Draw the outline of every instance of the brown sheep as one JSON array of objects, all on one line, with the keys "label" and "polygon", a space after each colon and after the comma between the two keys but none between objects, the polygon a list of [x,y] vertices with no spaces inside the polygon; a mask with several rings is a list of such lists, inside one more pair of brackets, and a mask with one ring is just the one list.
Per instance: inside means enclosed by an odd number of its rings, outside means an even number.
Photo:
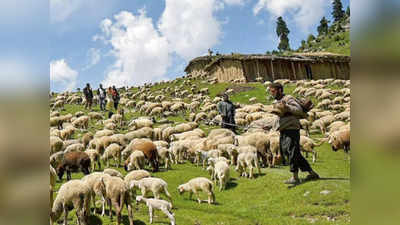
[{"label": "brown sheep", "polygon": [[61,181],[65,170],[67,173],[67,180],[71,180],[71,173],[72,171],[76,171],[78,168],[86,175],[90,173],[89,169],[91,165],[91,161],[88,155],[84,152],[70,152],[65,154],[63,160],[59,166],[57,168],[57,175]]},{"label": "brown sheep", "polygon": [[143,142],[139,142],[131,145],[130,148],[133,150],[138,150],[143,152],[147,160],[151,163],[153,170],[153,172],[157,172],[159,168],[159,162],[157,148],[155,144],[151,141],[145,141]]}]

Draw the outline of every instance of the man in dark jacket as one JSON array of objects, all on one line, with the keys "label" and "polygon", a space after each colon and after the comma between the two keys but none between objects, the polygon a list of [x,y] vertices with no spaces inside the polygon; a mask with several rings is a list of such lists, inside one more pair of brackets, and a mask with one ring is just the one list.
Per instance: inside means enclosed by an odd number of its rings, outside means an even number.
[{"label": "man in dark jacket", "polygon": [[106,102],[105,104],[106,95],[106,91],[103,87],[101,83],[99,86],[98,92],[99,98],[99,100],[100,110],[103,111],[105,110],[105,106]]},{"label": "man in dark jacket", "polygon": [[87,83],[85,88],[83,89],[83,93],[85,97],[86,100],[85,109],[89,108],[90,111],[92,103],[93,97],[93,93],[89,83]]},{"label": "man in dark jacket", "polygon": [[234,121],[236,107],[235,106],[229,99],[228,95],[224,93],[223,97],[223,101],[222,101],[218,103],[217,108],[222,117],[222,122],[223,122],[221,127],[224,128],[230,129],[235,133],[236,133],[236,129],[235,120]]},{"label": "man in dark jacket", "polygon": [[296,184],[301,183],[299,179],[298,174],[299,169],[304,172],[308,172],[309,174],[306,178],[306,180],[312,180],[319,179],[319,175],[314,171],[312,169],[310,165],[305,158],[301,155],[300,150],[300,130],[301,126],[299,118],[305,117],[302,106],[298,103],[294,97],[287,95],[283,94],[283,86],[278,83],[273,83],[269,86],[271,95],[275,98],[274,104],[282,104],[286,113],[279,115],[277,122],[273,128],[280,131],[280,150],[283,155],[287,157],[290,165],[290,170],[293,174],[292,178],[284,182],[287,184]]}]

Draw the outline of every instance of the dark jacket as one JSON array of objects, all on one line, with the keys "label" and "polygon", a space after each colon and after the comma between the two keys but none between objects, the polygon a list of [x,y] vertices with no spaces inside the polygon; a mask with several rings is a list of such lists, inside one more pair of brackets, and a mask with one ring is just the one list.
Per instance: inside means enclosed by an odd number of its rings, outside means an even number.
[{"label": "dark jacket", "polygon": [[304,112],[302,107],[301,106],[296,100],[295,98],[289,95],[284,95],[281,100],[276,100],[272,103],[283,102],[281,101],[285,102],[287,107],[288,111],[286,114],[280,117],[279,118],[274,126],[274,130],[280,130],[278,131],[287,130],[297,130],[301,129],[300,118],[304,117],[305,112]]},{"label": "dark jacket", "polygon": [[221,115],[224,118],[234,118],[235,114],[235,110],[236,108],[234,104],[230,101],[229,100],[227,101],[222,101],[218,103],[217,107],[218,111]]},{"label": "dark jacket", "polygon": [[85,97],[89,99],[93,98],[93,93],[91,88],[86,87],[83,89],[83,93]]},{"label": "dark jacket", "polygon": [[119,102],[120,98],[118,91],[115,89],[113,89],[112,92],[112,97],[114,101],[115,102]]}]

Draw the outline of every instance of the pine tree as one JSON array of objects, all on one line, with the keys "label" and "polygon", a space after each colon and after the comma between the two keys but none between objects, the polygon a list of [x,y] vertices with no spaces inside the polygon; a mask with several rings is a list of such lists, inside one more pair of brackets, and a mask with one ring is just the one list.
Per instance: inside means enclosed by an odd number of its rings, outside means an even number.
[{"label": "pine tree", "polygon": [[332,15],[333,17],[335,22],[337,22],[341,20],[344,16],[345,12],[343,10],[343,6],[341,0],[334,0],[332,4],[333,4],[333,10]]},{"label": "pine tree", "polygon": [[320,22],[320,24],[317,28],[319,35],[323,35],[328,33],[328,27],[329,29],[328,25],[329,21],[324,17],[323,17]]},{"label": "pine tree", "polygon": [[276,31],[277,35],[280,39],[280,44],[279,42],[278,49],[281,51],[290,50],[290,47],[288,35],[290,32],[288,28],[287,27],[286,23],[283,19],[282,17],[279,17],[277,21],[277,26]]},{"label": "pine tree", "polygon": [[349,17],[350,17],[350,6],[348,6],[346,12],[346,16]]}]

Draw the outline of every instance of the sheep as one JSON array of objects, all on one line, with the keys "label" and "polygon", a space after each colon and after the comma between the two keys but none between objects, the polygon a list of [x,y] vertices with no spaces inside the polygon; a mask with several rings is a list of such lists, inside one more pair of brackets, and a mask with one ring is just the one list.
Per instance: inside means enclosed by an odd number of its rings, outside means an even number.
[{"label": "sheep", "polygon": [[73,127],[66,127],[66,128],[60,131],[60,137],[62,140],[66,140],[70,138],[74,133],[75,132],[75,128]]},{"label": "sheep", "polygon": [[71,180],[71,174],[72,170],[75,170],[79,168],[85,174],[89,174],[90,172],[89,170],[91,162],[89,156],[84,152],[71,152],[64,154],[63,160],[59,166],[57,168],[57,175],[61,181],[65,170],[67,173],[67,180]]},{"label": "sheep", "polygon": [[188,192],[190,193],[189,197],[191,200],[193,192],[196,196],[199,204],[203,201],[199,199],[198,191],[202,191],[208,194],[208,204],[214,203],[215,201],[215,196],[213,192],[213,182],[208,179],[204,177],[198,177],[190,180],[186,183],[182,184],[178,186],[178,191],[181,196],[184,192]]},{"label": "sheep", "polygon": [[58,137],[54,136],[50,136],[50,154],[56,153],[57,152],[62,151],[62,150],[64,146],[64,144],[62,140]]},{"label": "sheep", "polygon": [[114,130],[118,127],[117,126],[115,123],[111,122],[104,125],[105,130],[106,129],[110,130]]},{"label": "sheep", "polygon": [[131,151],[136,150],[138,150],[143,152],[147,160],[151,163],[153,170],[153,172],[157,172],[159,168],[159,159],[157,151],[157,148],[152,141],[149,141],[146,140],[142,141],[130,144],[127,149],[131,149]]},{"label": "sheep", "polygon": [[129,140],[131,140],[135,138],[147,138],[152,139],[153,137],[153,129],[149,127],[143,127],[138,130],[132,131],[125,134],[126,138]]},{"label": "sheep", "polygon": [[54,193],[56,183],[57,175],[56,171],[51,165],[49,166],[50,180],[49,192],[50,196],[50,207],[51,209],[54,202],[53,191]]},{"label": "sheep", "polygon": [[72,122],[72,124],[75,128],[79,128],[86,129],[88,128],[89,118],[88,116],[82,116],[78,118]]},{"label": "sheep", "polygon": [[136,199],[137,203],[144,202],[149,209],[150,223],[151,225],[153,221],[153,209],[158,209],[162,211],[165,215],[167,215],[171,222],[171,225],[175,225],[175,220],[174,215],[171,211],[172,207],[172,204],[171,203],[164,200],[149,198],[145,198],[142,196],[137,196]]},{"label": "sheep", "polygon": [[140,189],[142,196],[145,196],[147,192],[151,191],[152,192],[155,199],[160,199],[160,193],[164,193],[168,199],[172,202],[172,198],[167,189],[168,185],[165,181],[159,178],[150,177],[146,177],[139,180],[131,180],[129,186],[130,189],[134,191],[137,189]]},{"label": "sheep", "polygon": [[218,161],[217,163],[216,161],[214,168],[215,178],[218,179],[219,183],[219,190],[221,191],[224,189],[226,189],[226,186],[229,181],[230,177],[230,172],[229,165],[224,161]]},{"label": "sheep", "polygon": [[170,169],[171,167],[171,162],[169,154],[170,154],[169,150],[165,147],[161,147],[157,148],[157,151],[160,162],[163,162],[164,164],[165,169]]},{"label": "sheep", "polygon": [[83,144],[79,143],[75,144],[73,144],[68,146],[64,151],[64,153],[72,152],[76,152],[80,151],[80,152],[84,151],[85,148]]},{"label": "sheep", "polygon": [[81,137],[81,141],[80,142],[84,145],[85,149],[87,147],[89,143],[93,138],[94,137],[92,133],[88,132],[86,133]]},{"label": "sheep", "polygon": [[96,138],[100,138],[104,136],[110,136],[114,134],[114,131],[106,129],[98,131],[97,131],[94,136]]},{"label": "sheep", "polygon": [[124,178],[122,174],[118,171],[114,169],[110,168],[105,168],[107,169],[104,169],[103,173],[106,174],[110,175],[111,176],[119,177],[123,179]]},{"label": "sheep", "polygon": [[90,195],[91,201],[93,205],[93,214],[96,214],[96,207],[95,196],[97,195],[101,197],[102,199],[102,211],[101,215],[103,216],[105,212],[105,197],[99,187],[100,178],[105,176],[109,176],[111,175],[100,172],[94,172],[81,178],[81,182],[82,180],[90,189]]},{"label": "sheep", "polygon": [[201,138],[205,136],[205,133],[200,129],[194,129],[194,130],[181,133],[172,134],[170,137],[170,140],[173,141],[189,139],[192,139]]},{"label": "sheep", "polygon": [[129,157],[128,161],[127,159],[124,166],[125,171],[129,171],[133,169],[139,170],[143,168],[144,168],[145,162],[145,156],[143,152],[139,151],[133,151]]},{"label": "sheep", "polygon": [[59,118],[61,117],[51,117],[50,120],[50,127],[54,127],[55,126],[60,130],[62,129],[62,125],[63,121]]},{"label": "sheep", "polygon": [[243,152],[238,155],[237,161],[237,165],[235,169],[235,170],[239,172],[240,176],[242,176],[246,177],[247,175],[246,168],[249,168],[249,178],[254,178],[253,174],[253,170],[254,166],[257,170],[258,168],[258,174],[261,174],[261,172],[258,161],[257,154],[253,152]]},{"label": "sheep", "polygon": [[70,210],[72,205],[74,209],[75,207],[78,224],[86,224],[89,215],[90,193],[90,189],[85,183],[80,180],[72,180],[65,183],[61,186],[55,199],[50,213],[50,224],[54,224],[58,219],[64,212],[64,225],[66,225],[68,220],[68,213]]},{"label": "sheep", "polygon": [[330,134],[328,143],[331,145],[333,151],[338,151],[339,149],[343,149],[347,154],[350,149],[350,129],[341,129],[343,130],[336,131]]},{"label": "sheep", "polygon": [[64,153],[62,150],[61,152],[57,152],[51,155],[50,158],[50,165],[54,167],[55,168],[57,168],[61,163],[64,157]]},{"label": "sheep", "polygon": [[109,159],[112,158],[113,158],[115,163],[117,163],[116,166],[119,167],[121,162],[121,148],[118,144],[112,143],[114,144],[109,145],[105,150],[101,158],[102,160],[107,162],[107,167],[109,167]]},{"label": "sheep", "polygon": [[136,130],[144,127],[148,127],[152,128],[155,122],[155,119],[153,118],[149,119],[139,118],[141,119],[136,119],[131,121],[128,125],[128,127],[132,128],[132,130]]},{"label": "sheep", "polygon": [[112,206],[114,206],[116,211],[117,219],[117,225],[119,225],[121,221],[121,214],[124,204],[125,204],[128,210],[129,224],[133,225],[133,217],[131,205],[131,197],[128,189],[124,181],[120,178],[111,176],[111,177],[100,177],[99,188],[105,197],[108,204],[110,208],[109,213],[110,218],[112,221]]},{"label": "sheep", "polygon": [[144,178],[151,177],[151,175],[148,171],[144,170],[134,170],[130,172],[124,177],[124,180],[128,186],[132,180],[136,180],[136,181],[140,180]]},{"label": "sheep", "polygon": [[322,145],[323,143],[323,141],[319,142],[321,143],[315,143],[311,138],[304,136],[300,136],[300,147],[301,151],[306,152],[306,154],[307,156],[309,152],[312,153],[312,158],[313,156],[312,162],[315,163],[317,156],[317,152],[313,149]]},{"label": "sheep", "polygon": [[90,119],[99,120],[103,119],[103,115],[101,113],[97,112],[89,112],[88,115]]}]

